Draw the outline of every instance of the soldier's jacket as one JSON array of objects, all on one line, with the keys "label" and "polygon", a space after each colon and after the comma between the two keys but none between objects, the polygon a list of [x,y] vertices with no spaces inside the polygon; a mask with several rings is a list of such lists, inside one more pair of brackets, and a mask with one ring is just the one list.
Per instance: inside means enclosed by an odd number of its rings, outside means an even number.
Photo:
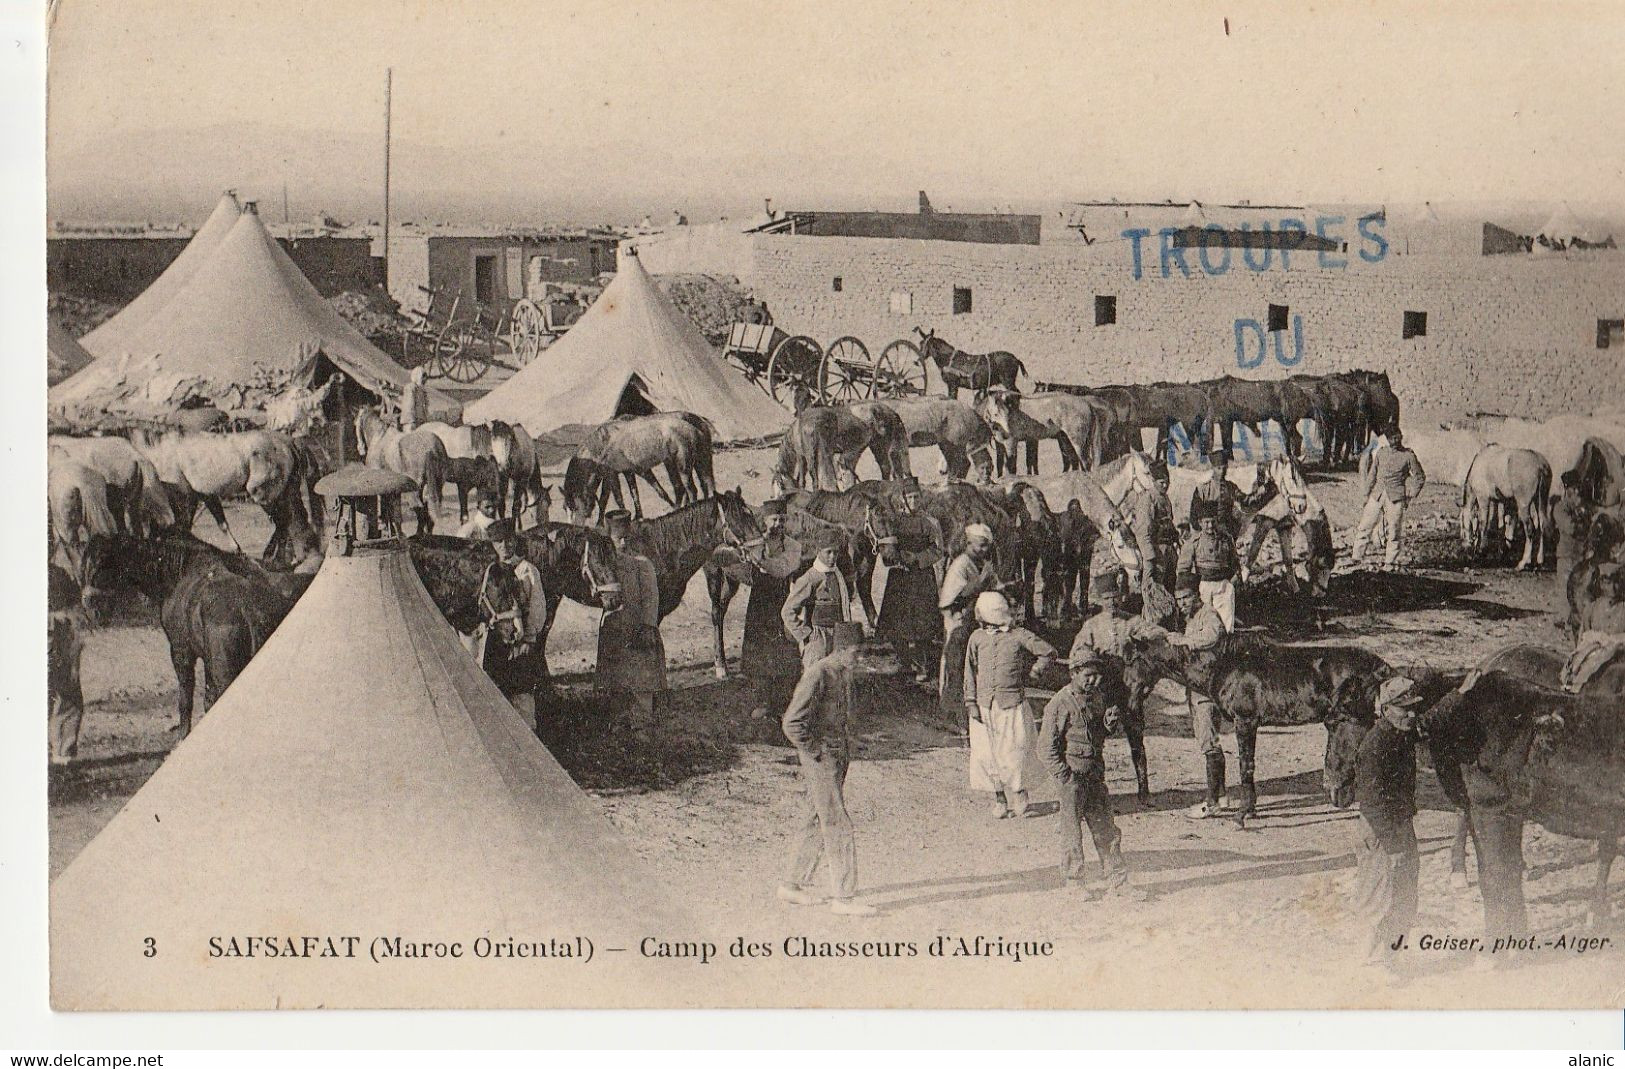
[{"label": "soldier's jacket", "polygon": [[1381,492],[1389,501],[1397,504],[1407,502],[1419,494],[1425,484],[1425,473],[1415,453],[1408,449],[1381,446],[1369,455],[1361,465],[1361,486],[1363,496],[1368,497],[1376,490]]},{"label": "soldier's jacket", "polygon": [[1070,683],[1055,693],[1045,707],[1038,742],[1038,756],[1048,772],[1058,781],[1066,782],[1075,775],[1091,772],[1102,759],[1107,734],[1104,719],[1107,706],[1100,690],[1086,695]]},{"label": "soldier's jacket", "polygon": [[837,653],[817,660],[805,669],[782,718],[781,726],[786,737],[797,749],[817,755],[827,753],[843,756],[849,755],[853,712],[853,681],[850,657]]},{"label": "soldier's jacket", "polygon": [[1189,683],[1201,693],[1211,695],[1213,687],[1213,671],[1217,664],[1220,644],[1227,633],[1223,621],[1210,607],[1203,605],[1187,622],[1181,643],[1187,650],[1186,673]]},{"label": "soldier's jacket", "polygon": [[1128,644],[1133,639],[1148,639],[1168,636],[1166,631],[1138,616],[1132,616],[1109,610],[1102,610],[1086,620],[1076,636],[1069,655],[1069,660],[1075,659],[1083,649],[1092,649],[1102,654],[1121,659]]}]

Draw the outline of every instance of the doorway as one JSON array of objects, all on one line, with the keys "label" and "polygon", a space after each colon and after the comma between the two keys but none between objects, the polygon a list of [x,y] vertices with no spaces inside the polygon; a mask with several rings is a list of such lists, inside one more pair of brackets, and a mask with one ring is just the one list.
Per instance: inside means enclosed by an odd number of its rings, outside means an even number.
[{"label": "doorway", "polygon": [[493,255],[475,255],[474,260],[474,296],[476,301],[484,306],[495,302],[495,274],[497,257]]}]

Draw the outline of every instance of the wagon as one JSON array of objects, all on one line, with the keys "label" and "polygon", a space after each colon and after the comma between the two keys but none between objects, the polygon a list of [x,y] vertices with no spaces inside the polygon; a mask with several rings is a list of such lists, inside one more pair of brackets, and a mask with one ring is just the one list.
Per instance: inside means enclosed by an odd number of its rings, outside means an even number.
[{"label": "wagon", "polygon": [[551,303],[521,299],[503,308],[467,300],[461,293],[419,286],[428,299],[424,308],[409,312],[402,338],[402,361],[408,366],[425,365],[428,375],[463,383],[478,381],[496,362],[516,368],[525,366],[569,327],[556,319]]},{"label": "wagon", "polygon": [[509,344],[515,363],[519,366],[525,366],[561,335],[565,333],[580,315],[579,311],[572,317],[561,316],[553,301],[524,298],[514,304],[510,313],[508,334]]},{"label": "wagon", "polygon": [[876,360],[867,347],[858,337],[842,336],[823,349],[813,338],[803,335],[790,336],[769,322],[757,323],[742,322],[733,324],[723,356],[778,402],[796,407],[798,400],[812,400],[822,404],[835,404],[874,398],[890,398],[925,394],[926,373],[919,349],[907,340],[898,340],[887,346]]}]

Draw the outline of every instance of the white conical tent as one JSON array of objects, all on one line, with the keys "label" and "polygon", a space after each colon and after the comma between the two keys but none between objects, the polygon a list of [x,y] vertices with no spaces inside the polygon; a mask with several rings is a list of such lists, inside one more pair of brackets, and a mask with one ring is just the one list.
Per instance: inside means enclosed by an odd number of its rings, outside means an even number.
[{"label": "white conical tent", "polygon": [[[379,350],[327,304],[272,237],[254,211],[245,211],[185,284],[142,324],[119,341],[119,351],[100,354],[95,364],[50,392],[50,408],[65,412],[127,411],[136,414],[176,408],[196,398],[227,408],[242,406],[249,391],[273,394],[289,385],[310,386],[322,357],[379,397],[396,397],[407,381],[407,371]],[[440,397],[442,412],[452,404]]]},{"label": "white conical tent", "polygon": [[89,365],[94,359],[69,332],[54,321],[48,320],[47,355],[47,384],[53,386]]},{"label": "white conical tent", "polygon": [[1596,240],[1590,230],[1581,223],[1567,203],[1563,203],[1556,208],[1553,214],[1539,230],[1536,234],[1555,244],[1568,245],[1576,239],[1593,244]]},{"label": "white conical tent", "polygon": [[472,425],[498,419],[518,424],[537,436],[565,426],[602,423],[618,415],[629,387],[637,391],[657,410],[692,412],[711,420],[720,441],[745,441],[782,433],[792,417],[721,358],[694,326],[659,290],[635,255],[622,255],[616,277],[570,331],[517,374],[465,409],[464,420]]},{"label": "white conical tent", "polygon": [[[672,904],[592,800],[577,787],[465,651],[424,590],[403,548],[396,544],[327,558],[305,596],[215,706],[50,888],[52,1004],[59,1009],[161,1009],[347,1007],[499,1007],[672,1002],[679,993],[658,988],[638,950],[641,937],[707,938]],[[249,937],[356,936],[355,957],[315,958],[215,956],[217,950],[247,950]],[[477,939],[535,941],[590,938],[594,959],[480,956]],[[378,935],[419,943],[461,943],[461,957],[372,960]]]},{"label": "white conical tent", "polygon": [[222,196],[210,216],[175,260],[151,285],[110,319],[85,335],[81,343],[93,356],[116,355],[125,351],[125,345],[131,334],[144,324],[192,279],[208,256],[224,239],[237,221],[241,208],[233,191],[227,191]]}]

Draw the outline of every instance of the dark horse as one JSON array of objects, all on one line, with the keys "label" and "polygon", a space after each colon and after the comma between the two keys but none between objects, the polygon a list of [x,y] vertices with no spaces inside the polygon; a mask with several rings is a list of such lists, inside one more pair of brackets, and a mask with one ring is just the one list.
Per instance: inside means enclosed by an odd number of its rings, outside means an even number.
[{"label": "dark horse", "polygon": [[[538,568],[547,602],[547,620],[540,633],[534,659],[537,675],[526,687],[515,683],[510,690],[542,691],[551,685],[546,662],[546,642],[561,601],[566,598],[591,607],[616,608],[614,546],[602,531],[570,524],[549,522],[522,532],[523,555]],[[412,562],[437,608],[455,630],[468,635],[489,616],[479,605],[480,587],[489,565],[496,560],[494,547],[489,542],[445,536],[415,535],[406,542]]]},{"label": "dark horse", "polygon": [[1595,923],[1609,914],[1608,877],[1625,831],[1625,721],[1618,715],[1625,692],[1625,658],[1617,654],[1573,694],[1556,688],[1564,654],[1523,645],[1495,653],[1453,691],[1419,719],[1419,727],[1430,748],[1442,788],[1467,812],[1476,849],[1487,938],[1496,939],[1523,937],[1528,927],[1523,886],[1523,826],[1532,819],[1556,834],[1597,841],[1597,874],[1589,911]]},{"label": "dark horse", "polygon": [[1008,351],[973,354],[962,351],[936,335],[934,331],[916,327],[915,332],[920,336],[922,357],[930,359],[936,364],[950,398],[957,398],[959,389],[964,388],[981,393],[999,385],[1017,391],[1017,376],[1027,376],[1030,386],[1032,381],[1021,361]]},{"label": "dark horse", "polygon": [[94,536],[85,551],[83,603],[93,617],[111,593],[134,589],[160,605],[160,621],[168,641],[178,686],[179,731],[183,737],[190,731],[193,717],[196,661],[204,664],[204,711],[210,708],[264,644],[314,577],[307,573],[273,573],[247,557],[221,550],[186,533],[165,532],[143,540],[128,535]]},{"label": "dark horse", "polygon": [[[1255,759],[1259,726],[1334,722],[1344,717],[1372,718],[1376,690],[1381,681],[1394,673],[1377,655],[1351,647],[1278,645],[1251,634],[1234,634],[1222,639],[1210,669],[1195,671],[1184,650],[1160,639],[1132,641],[1125,653],[1124,678],[1130,716],[1143,725],[1143,703],[1158,680],[1166,677],[1204,692],[1216,703],[1220,716],[1233,721],[1237,740],[1241,801],[1235,818],[1241,824],[1256,813]],[[1142,758],[1135,754],[1138,776]]]}]

